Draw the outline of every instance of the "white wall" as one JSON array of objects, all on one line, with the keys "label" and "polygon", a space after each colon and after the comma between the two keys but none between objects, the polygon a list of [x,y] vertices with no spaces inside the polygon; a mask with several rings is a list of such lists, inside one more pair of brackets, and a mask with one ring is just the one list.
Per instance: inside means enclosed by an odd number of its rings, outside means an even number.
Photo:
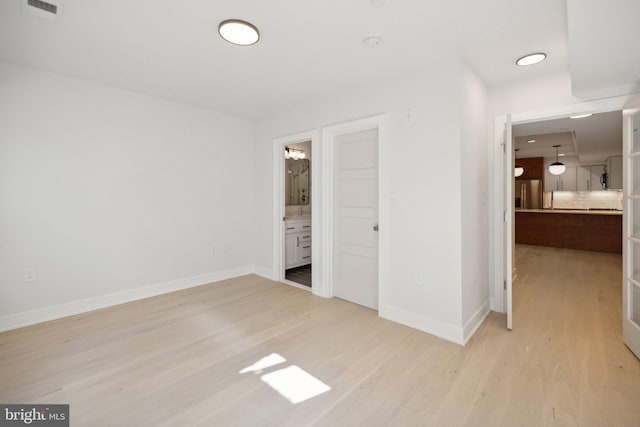
[{"label": "white wall", "polygon": [[[460,88],[462,64],[456,60],[432,67],[429,71],[356,93],[343,93],[257,123],[256,168],[255,182],[256,196],[254,263],[266,270],[273,269],[273,183],[272,146],[275,138],[345,122],[382,113],[387,115],[388,159],[380,159],[388,164],[389,220],[388,299],[390,318],[432,333],[456,340],[461,330],[462,221],[461,210],[463,199],[461,192],[461,144],[462,98]],[[469,127],[471,133],[486,126],[486,115],[475,104],[468,115],[482,114],[481,118]],[[473,204],[480,199],[475,186],[465,196],[465,203]],[[468,98],[479,92],[478,82],[469,78]],[[480,151],[485,150],[486,133],[472,139],[481,143]],[[417,286],[414,279],[417,271],[424,275],[424,283]],[[486,278],[475,278],[486,288],[479,293],[487,293]],[[475,296],[470,299],[469,307],[476,304]],[[480,165],[477,172],[482,174],[486,167]],[[476,223],[469,226],[477,234]],[[483,268],[474,266],[475,273]],[[486,183],[483,175],[477,179]]]},{"label": "white wall", "polygon": [[[86,299],[246,266],[250,262],[251,228],[250,223],[253,204],[253,122],[180,104],[0,62],[0,318]],[[23,270],[29,267],[37,269],[37,281],[25,283]],[[212,255],[211,244],[217,245],[217,255]]]},{"label": "white wall", "polygon": [[462,325],[477,326],[477,317],[483,318],[488,313],[489,289],[488,272],[489,268],[487,248],[489,244],[488,237],[488,163],[486,146],[487,128],[487,96],[485,86],[471,70],[463,66],[460,84],[462,113],[461,134],[461,144],[462,218]]},{"label": "white wall", "polygon": [[[571,93],[571,78],[568,72],[551,75],[541,79],[518,84],[506,84],[489,88],[488,95],[488,109],[490,118],[509,113],[517,113],[540,110],[555,106],[578,103],[582,101]],[[491,120],[491,134],[493,124]]]}]

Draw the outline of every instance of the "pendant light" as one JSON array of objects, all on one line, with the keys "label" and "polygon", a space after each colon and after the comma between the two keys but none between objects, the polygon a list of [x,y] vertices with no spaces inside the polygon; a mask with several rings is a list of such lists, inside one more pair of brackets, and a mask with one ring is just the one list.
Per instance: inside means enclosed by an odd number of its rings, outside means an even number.
[{"label": "pendant light", "polygon": [[[523,175],[524,171],[524,167],[516,163],[515,165],[514,172],[514,177],[519,177]],[[520,151],[516,147],[515,152]]]},{"label": "pendant light", "polygon": [[560,145],[556,145],[552,146],[556,149],[556,161],[550,164],[549,168],[549,172],[554,175],[560,175],[564,173],[566,169],[566,166],[562,163],[558,161],[558,148],[562,146]]},{"label": "pendant light", "polygon": [[524,168],[520,165],[516,164],[515,166],[514,173],[514,177],[518,177],[522,176],[524,172]]}]

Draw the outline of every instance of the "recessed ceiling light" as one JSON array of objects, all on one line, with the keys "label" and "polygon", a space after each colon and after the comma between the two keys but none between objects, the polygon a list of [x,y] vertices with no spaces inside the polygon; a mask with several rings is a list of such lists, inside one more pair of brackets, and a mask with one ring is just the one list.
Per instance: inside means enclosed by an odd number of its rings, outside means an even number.
[{"label": "recessed ceiling light", "polygon": [[528,140],[527,143],[532,144],[530,143],[534,143],[537,141],[534,139],[530,139],[532,140]]},{"label": "recessed ceiling light", "polygon": [[544,53],[534,53],[522,57],[516,60],[516,64],[519,66],[527,66],[536,64],[541,62],[546,59],[547,55]]},{"label": "recessed ceiling light", "polygon": [[245,21],[234,19],[231,19],[220,22],[218,32],[223,39],[233,44],[245,46],[257,43],[259,39],[259,31],[255,26]]},{"label": "recessed ceiling light", "polygon": [[557,155],[561,157],[562,157],[566,155],[567,154],[561,153]]},{"label": "recessed ceiling light", "polygon": [[568,118],[575,119],[584,118],[594,115],[591,113],[586,113],[588,114],[583,114],[571,116]]}]

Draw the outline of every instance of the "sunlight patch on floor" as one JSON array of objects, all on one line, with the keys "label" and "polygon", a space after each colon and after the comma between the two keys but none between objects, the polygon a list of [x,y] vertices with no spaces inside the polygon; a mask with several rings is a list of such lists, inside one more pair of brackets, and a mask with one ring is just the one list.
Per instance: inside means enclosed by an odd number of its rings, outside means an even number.
[{"label": "sunlight patch on floor", "polygon": [[260,378],[271,387],[278,392],[292,403],[296,404],[331,390],[331,387],[325,384],[307,372],[297,366],[293,365],[264,375]]},{"label": "sunlight patch on floor", "polygon": [[261,373],[263,370],[276,365],[282,363],[286,362],[286,359],[277,353],[273,353],[265,357],[264,357],[255,363],[239,371],[240,374],[249,373],[247,372]]},{"label": "sunlight patch on floor", "polygon": [[[261,380],[284,397],[294,404],[299,403],[331,390],[331,387],[324,383],[296,365],[291,366],[273,371],[265,374],[261,376]],[[262,374],[264,370],[278,365],[288,360],[275,352],[262,358],[253,364],[244,368],[238,372],[239,374],[252,373],[257,375]]]}]

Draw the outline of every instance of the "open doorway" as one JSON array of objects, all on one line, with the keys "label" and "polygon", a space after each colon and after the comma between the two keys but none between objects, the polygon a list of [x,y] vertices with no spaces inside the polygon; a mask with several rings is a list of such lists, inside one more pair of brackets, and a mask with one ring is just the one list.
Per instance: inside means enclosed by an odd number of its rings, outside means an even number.
[{"label": "open doorway", "polygon": [[600,252],[622,254],[622,213],[623,207],[622,152],[622,111],[613,111],[590,115],[513,125],[513,145],[515,156],[513,205],[515,212],[515,243]]},{"label": "open doorway", "polygon": [[[322,287],[318,278],[318,269],[323,262],[317,254],[320,240],[317,236],[319,228],[318,220],[320,216],[318,212],[320,195],[318,189],[319,172],[318,137],[316,130],[312,130],[275,139],[273,147],[274,188],[275,192],[273,218],[273,273],[275,280],[318,294]],[[311,269],[313,261],[316,268]]]},{"label": "open doorway", "polygon": [[[517,325],[524,328],[533,323],[553,322],[557,324],[571,324],[571,318],[591,324],[593,330],[619,331],[622,304],[622,290],[620,286],[622,275],[623,228],[622,111],[611,111],[597,114],[581,115],[514,125],[512,129],[514,157],[513,190],[512,205],[514,209],[513,282],[513,310]],[[601,316],[602,312],[620,314],[606,318]]]},{"label": "open doorway", "polygon": [[[492,270],[494,279],[492,305],[493,310],[507,313],[507,327],[511,330],[512,320],[511,298],[512,278],[518,274],[512,268],[515,227],[515,214],[514,171],[515,163],[513,155],[512,125],[530,124],[557,119],[565,119],[571,116],[587,113],[597,114],[621,110],[628,107],[629,97],[620,97],[602,100],[551,108],[544,110],[496,117],[494,131],[495,150],[494,187],[493,199],[494,213],[492,224],[492,233],[494,237]],[[542,168],[549,166],[543,164]]]},{"label": "open doorway", "polygon": [[312,284],[312,201],[311,192],[312,184],[311,176],[312,141],[284,145],[283,155],[285,160],[283,176],[284,180],[285,244],[285,270],[284,274],[285,280],[311,288]]}]

